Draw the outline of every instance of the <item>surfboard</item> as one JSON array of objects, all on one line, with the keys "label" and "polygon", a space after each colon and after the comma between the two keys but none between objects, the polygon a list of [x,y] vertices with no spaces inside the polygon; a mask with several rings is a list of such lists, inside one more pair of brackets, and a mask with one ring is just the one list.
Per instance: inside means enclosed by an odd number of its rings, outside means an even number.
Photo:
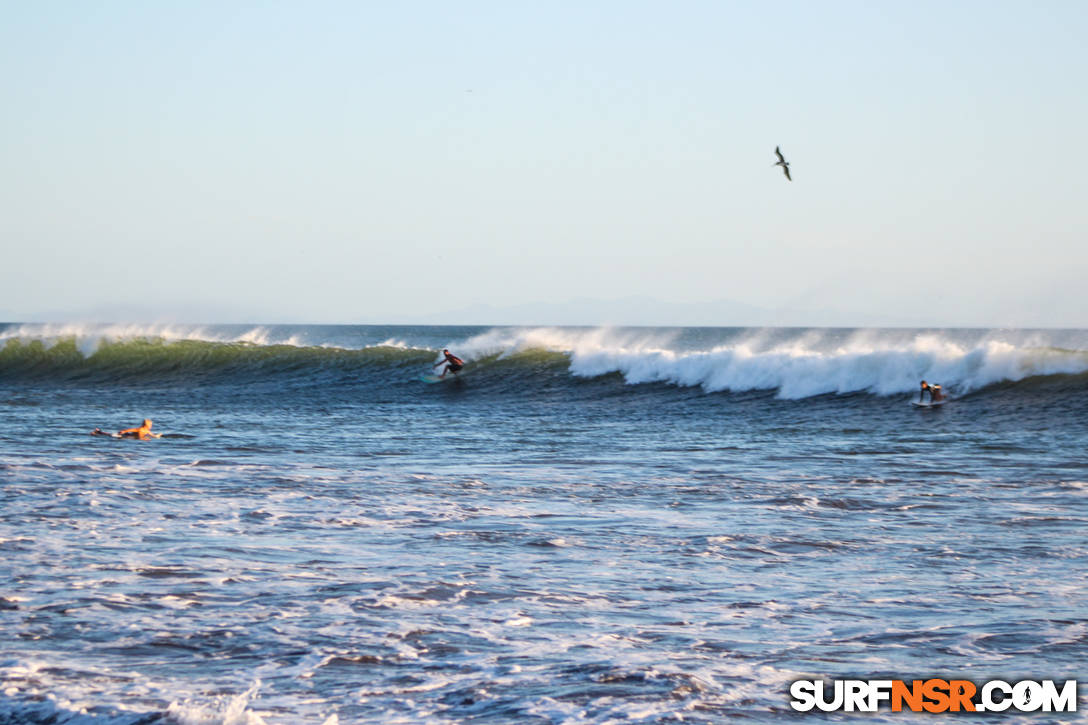
[{"label": "surfboard", "polygon": [[928,408],[939,407],[943,405],[948,401],[946,399],[935,402],[927,402],[913,401],[911,402],[912,406],[919,408]]},{"label": "surfboard", "polygon": [[432,374],[423,374],[420,376],[420,380],[429,384],[447,382],[460,379],[462,375],[450,373],[443,378]]},{"label": "surfboard", "polygon": [[[119,433],[113,433],[96,429],[91,431],[90,435],[98,437],[105,437],[117,440],[142,440],[134,435],[122,435]],[[148,438],[143,440],[149,440],[165,438],[193,438],[194,436],[182,434],[161,433],[163,434],[153,434]]]}]

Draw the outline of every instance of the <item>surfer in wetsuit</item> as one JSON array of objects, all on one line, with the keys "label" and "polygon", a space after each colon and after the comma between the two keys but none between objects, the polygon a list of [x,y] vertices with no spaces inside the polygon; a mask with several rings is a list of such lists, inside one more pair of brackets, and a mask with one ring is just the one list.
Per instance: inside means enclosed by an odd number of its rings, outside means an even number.
[{"label": "surfer in wetsuit", "polygon": [[464,366],[464,361],[450,353],[448,349],[443,349],[442,353],[445,358],[431,367],[436,367],[445,363],[446,367],[439,377],[444,378],[446,374],[451,372],[456,375]]},{"label": "surfer in wetsuit", "polygon": [[[146,440],[150,438],[160,438],[162,434],[151,432],[152,423],[152,419],[144,419],[140,427],[127,429],[118,431],[117,436],[127,438],[135,438],[141,440]],[[97,428],[92,431],[92,435],[111,435]]]}]

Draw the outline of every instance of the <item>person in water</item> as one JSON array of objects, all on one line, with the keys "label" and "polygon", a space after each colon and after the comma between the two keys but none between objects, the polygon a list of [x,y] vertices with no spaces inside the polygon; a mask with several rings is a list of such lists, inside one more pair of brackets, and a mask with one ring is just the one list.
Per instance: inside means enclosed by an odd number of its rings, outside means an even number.
[{"label": "person in water", "polygon": [[446,367],[439,377],[444,378],[446,374],[451,372],[456,375],[464,366],[464,361],[450,353],[448,349],[443,349],[442,353],[445,358],[431,367],[437,367],[445,363]]},{"label": "person in water", "polygon": [[924,393],[929,392],[931,403],[941,402],[946,398],[939,384],[930,384],[926,381],[922,379],[919,402],[922,402]]},{"label": "person in water", "polygon": [[[128,438],[135,438],[141,440],[146,440],[152,438],[160,438],[162,434],[151,432],[152,423],[152,419],[144,419],[141,426],[124,430],[118,431],[117,436]],[[111,435],[97,428],[92,431],[92,435]]]}]

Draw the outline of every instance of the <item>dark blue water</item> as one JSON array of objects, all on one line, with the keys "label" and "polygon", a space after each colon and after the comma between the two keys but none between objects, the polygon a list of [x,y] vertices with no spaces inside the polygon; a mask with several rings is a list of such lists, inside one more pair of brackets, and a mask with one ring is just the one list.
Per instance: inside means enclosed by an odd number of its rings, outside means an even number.
[{"label": "dark blue water", "polygon": [[[12,327],[0,330],[0,723],[721,722],[802,718],[789,709],[788,683],[799,678],[1083,679],[1088,643],[1088,333],[1081,331],[740,330],[644,330],[322,327]],[[421,380],[446,346],[469,362],[461,377],[430,386]],[[147,416],[165,437],[147,442],[88,436],[89,430],[131,428]],[[937,409],[912,408],[921,378],[943,384],[951,401]],[[866,721],[913,721],[909,715],[883,713]]]}]

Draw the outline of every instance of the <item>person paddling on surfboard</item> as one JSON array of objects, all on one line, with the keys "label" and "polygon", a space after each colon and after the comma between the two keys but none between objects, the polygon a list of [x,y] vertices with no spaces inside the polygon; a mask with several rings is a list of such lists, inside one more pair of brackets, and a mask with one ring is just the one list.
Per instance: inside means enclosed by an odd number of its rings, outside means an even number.
[{"label": "person paddling on surfboard", "polygon": [[[144,419],[140,427],[122,430],[117,433],[117,437],[130,438],[135,438],[141,440],[146,440],[150,438],[160,438],[162,434],[151,432],[152,423],[152,419]],[[92,435],[112,435],[97,428],[92,433]]]},{"label": "person paddling on surfboard", "polygon": [[456,375],[464,366],[464,361],[450,353],[448,349],[443,349],[442,353],[445,358],[431,367],[437,367],[445,363],[446,367],[439,377],[444,378],[446,374],[451,372]]}]

